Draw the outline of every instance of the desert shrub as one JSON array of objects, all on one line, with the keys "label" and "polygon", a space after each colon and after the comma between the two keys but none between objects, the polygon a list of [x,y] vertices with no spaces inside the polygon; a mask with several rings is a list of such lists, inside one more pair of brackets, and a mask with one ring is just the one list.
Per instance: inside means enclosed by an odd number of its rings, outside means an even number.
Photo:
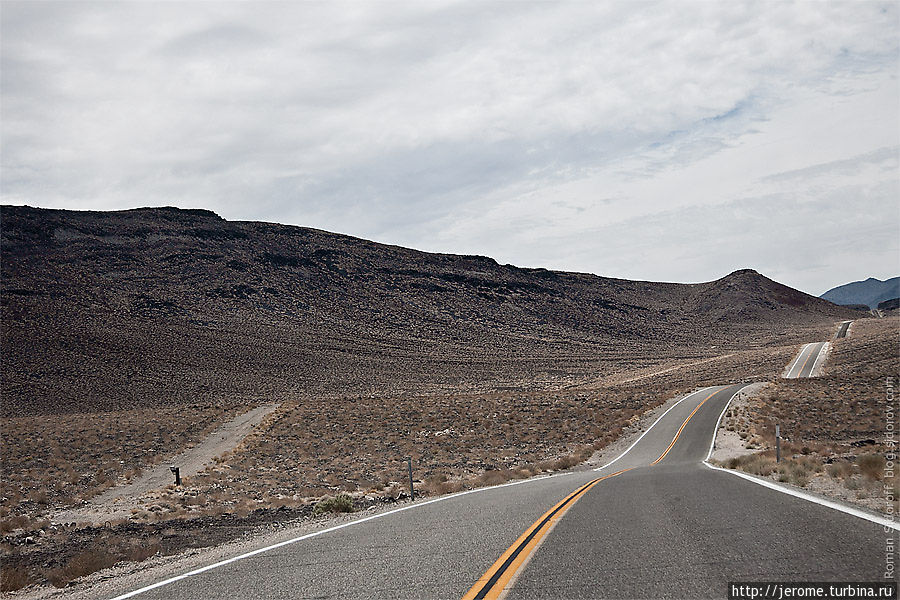
[{"label": "desert shrub", "polygon": [[438,474],[426,478],[423,490],[426,494],[433,495],[439,495],[458,492],[463,489],[462,483],[458,481],[449,481],[446,474]]},{"label": "desert shrub", "polygon": [[29,523],[29,517],[22,515],[18,515],[1,519],[0,520],[0,533],[9,533],[16,529],[23,528]]},{"label": "desert shrub", "polygon": [[801,487],[805,487],[809,482],[812,473],[817,470],[817,466],[816,461],[803,457],[798,460],[787,460],[776,466],[777,476],[778,481],[792,484]]},{"label": "desert shrub", "polygon": [[826,466],[826,473],[831,477],[837,479],[843,479],[850,476],[852,473],[852,466],[847,461],[837,461]]},{"label": "desert shrub", "polygon": [[33,490],[28,494],[27,499],[33,502],[38,504],[45,505],[48,503],[48,494],[46,489],[40,488]]},{"label": "desert shrub", "polygon": [[476,478],[475,483],[478,486],[489,486],[498,485],[507,482],[511,477],[509,470],[489,470],[486,471]]},{"label": "desert shrub", "polygon": [[155,555],[161,551],[160,539],[154,538],[144,543],[134,543],[123,552],[122,558],[129,561],[137,562],[141,562]]},{"label": "desert shrub", "polygon": [[45,571],[44,575],[51,584],[59,588],[64,587],[71,581],[78,578],[112,566],[119,561],[118,555],[101,549],[90,549],[75,555],[63,566]]},{"label": "desert shrub", "polygon": [[564,470],[576,465],[580,462],[574,455],[567,455],[562,457],[561,457],[554,462],[552,468],[555,470]]},{"label": "desert shrub", "polygon": [[774,472],[776,465],[775,459],[763,453],[756,453],[730,459],[727,463],[728,468],[735,469],[739,469],[749,473],[763,476],[767,476]]},{"label": "desert shrub", "polygon": [[352,498],[346,494],[340,494],[332,498],[328,498],[317,503],[314,510],[314,514],[349,512],[354,510]]},{"label": "desert shrub", "polygon": [[800,487],[805,487],[810,482],[810,470],[805,465],[797,464],[789,469],[789,482]]},{"label": "desert shrub", "polygon": [[858,457],[857,464],[863,476],[871,480],[880,480],[883,478],[885,465],[885,458],[878,454],[869,454]]},{"label": "desert shrub", "polygon": [[28,585],[33,582],[33,577],[27,569],[7,566],[2,566],[0,569],[0,592],[10,592],[18,590]]}]

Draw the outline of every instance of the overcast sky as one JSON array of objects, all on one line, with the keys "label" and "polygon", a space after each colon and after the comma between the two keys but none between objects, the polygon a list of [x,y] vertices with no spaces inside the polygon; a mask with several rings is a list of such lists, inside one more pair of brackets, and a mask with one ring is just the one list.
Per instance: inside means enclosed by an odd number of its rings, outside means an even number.
[{"label": "overcast sky", "polygon": [[209,208],[228,219],[261,220],[310,226],[425,250],[489,255],[501,262],[636,279],[694,282],[715,279],[739,268],[751,268],[815,295],[854,279],[900,275],[900,91],[898,87],[900,24],[897,2],[654,2],[490,3],[420,2],[316,3],[107,3],[27,1],[1,3],[0,130],[2,203],[73,209],[111,209],[168,205]]}]

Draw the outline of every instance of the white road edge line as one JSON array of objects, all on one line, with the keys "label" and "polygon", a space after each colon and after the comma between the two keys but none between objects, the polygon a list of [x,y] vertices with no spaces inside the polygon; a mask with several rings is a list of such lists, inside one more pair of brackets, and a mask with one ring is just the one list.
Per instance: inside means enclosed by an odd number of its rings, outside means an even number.
[{"label": "white road edge line", "polygon": [[714,449],[715,441],[723,417],[733,399],[747,386],[743,386],[729,399],[719,416],[712,438],[709,451],[706,458],[703,462],[705,466],[711,469],[731,474],[778,492],[782,493],[869,521],[883,526],[886,532],[891,529],[900,531],[900,523],[888,518],[872,514],[864,511],[789,488],[781,486],[774,482],[760,478],[735,470],[715,466],[708,462]]},{"label": "white road edge line", "polygon": [[624,452],[608,463],[600,467],[594,469],[594,471],[600,471],[610,466],[626,455],[630,450],[634,448],[649,431],[672,410],[685,400],[690,397],[720,386],[711,386],[694,392],[683,397],[669,408],[646,429]]},{"label": "white road edge line", "polygon": [[[461,496],[506,487],[540,481],[550,478],[571,475],[571,471],[542,477],[531,478],[488,487],[474,489],[439,497],[434,499],[385,512],[307,534],[255,550],[199,568],[177,576],[152,584],[113,598],[110,600],[124,600],[202,573],[223,566],[281,547],[372,520],[430,504],[447,500]],[[665,415],[689,397],[719,386],[711,386],[686,395],[663,413],[638,439],[621,454],[608,464],[593,470],[598,471],[607,467],[617,461],[630,451]]]},{"label": "white road edge line", "polygon": [[123,600],[140,594],[237,561],[241,560],[281,547],[369,521],[430,504],[469,494],[538,481],[561,476],[572,475],[573,471],[505,483],[493,486],[473,489],[432,499],[427,501],[409,505],[386,512],[355,520],[287,540],[235,556],[141,588],[113,598],[110,600]]},{"label": "white road edge line", "polygon": [[819,365],[820,367],[820,360],[823,364],[826,357],[831,347],[831,342],[824,342],[814,363],[811,369],[809,377],[817,376]]}]

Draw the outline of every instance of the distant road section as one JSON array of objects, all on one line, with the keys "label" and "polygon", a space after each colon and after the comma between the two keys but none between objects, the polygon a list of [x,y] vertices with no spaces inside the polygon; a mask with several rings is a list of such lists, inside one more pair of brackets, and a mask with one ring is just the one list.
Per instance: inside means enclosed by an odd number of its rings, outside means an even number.
[{"label": "distant road section", "polygon": [[839,328],[835,335],[835,339],[843,338],[847,336],[848,331],[852,321],[844,321]]},{"label": "distant road section", "polygon": [[807,343],[788,368],[784,376],[789,379],[794,378],[806,378],[814,376],[818,373],[830,344],[826,342]]},{"label": "distant road section", "polygon": [[[817,342],[815,343],[809,343],[804,346],[794,360],[788,367],[784,375],[785,378],[806,378],[820,376],[821,370],[831,346],[830,342]],[[835,334],[834,339],[845,338],[853,321],[843,321]]]}]

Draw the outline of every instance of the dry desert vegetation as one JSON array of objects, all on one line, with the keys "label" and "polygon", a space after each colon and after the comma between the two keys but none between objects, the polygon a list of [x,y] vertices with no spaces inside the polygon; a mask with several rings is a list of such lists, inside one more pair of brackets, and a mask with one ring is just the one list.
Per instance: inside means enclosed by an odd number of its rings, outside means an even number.
[{"label": "dry desert vegetation", "polygon": [[[487,257],[429,254],[299,227],[226,221],[205,210],[149,209],[104,213],[2,207],[2,380],[3,384],[0,513],[3,591],[45,584],[63,586],[112,563],[220,543],[257,528],[406,500],[405,458],[412,458],[417,494],[434,495],[576,466],[651,409],[696,387],[744,380],[774,382],[802,342],[829,337],[837,322],[856,314],[743,269],[710,283],[688,285],[630,281],[498,264]],[[54,521],[61,509],[77,509],[113,485],[122,484],[195,444],[236,415],[270,402],[280,406],[234,449],[212,457],[202,473],[135,497],[130,515],[105,522]]]},{"label": "dry desert vegetation", "polygon": [[[657,375],[646,373],[636,381],[553,391],[383,397],[359,396],[338,400],[286,401],[234,450],[214,458],[204,473],[136,498],[131,518],[69,527],[51,523],[52,511],[94,496],[116,481],[124,482],[166,457],[152,449],[158,444],[174,452],[192,443],[241,407],[191,406],[181,408],[74,415],[50,421],[35,417],[19,417],[4,446],[4,464],[17,476],[9,482],[9,498],[18,498],[15,509],[4,513],[4,584],[8,590],[32,583],[62,586],[86,574],[123,560],[141,560],[157,553],[168,554],[227,541],[251,529],[300,519],[321,518],[322,512],[360,509],[409,499],[405,457],[412,457],[417,496],[442,494],[574,467],[614,440],[644,413],[670,398],[697,387],[727,380],[732,373],[743,372],[765,381],[775,381],[797,345],[735,353],[720,360],[684,363],[681,367],[667,366]],[[55,474],[86,474],[74,481]],[[61,442],[76,450],[70,453],[60,452]],[[98,464],[104,465],[100,476],[90,476]],[[47,464],[57,469],[48,476],[42,466]],[[98,440],[123,440],[119,447]]]},{"label": "dry desert vegetation", "polygon": [[[729,411],[724,422],[726,429],[738,433],[750,453],[723,461],[726,466],[769,477],[883,513],[898,514],[900,495],[895,470],[885,469],[889,459],[896,461],[898,416],[896,409],[897,388],[900,381],[900,355],[898,349],[899,317],[863,319],[854,322],[849,337],[835,340],[822,377],[807,379],[780,379],[744,405]],[[783,442],[781,463],[775,461],[775,424],[780,426]]]}]

